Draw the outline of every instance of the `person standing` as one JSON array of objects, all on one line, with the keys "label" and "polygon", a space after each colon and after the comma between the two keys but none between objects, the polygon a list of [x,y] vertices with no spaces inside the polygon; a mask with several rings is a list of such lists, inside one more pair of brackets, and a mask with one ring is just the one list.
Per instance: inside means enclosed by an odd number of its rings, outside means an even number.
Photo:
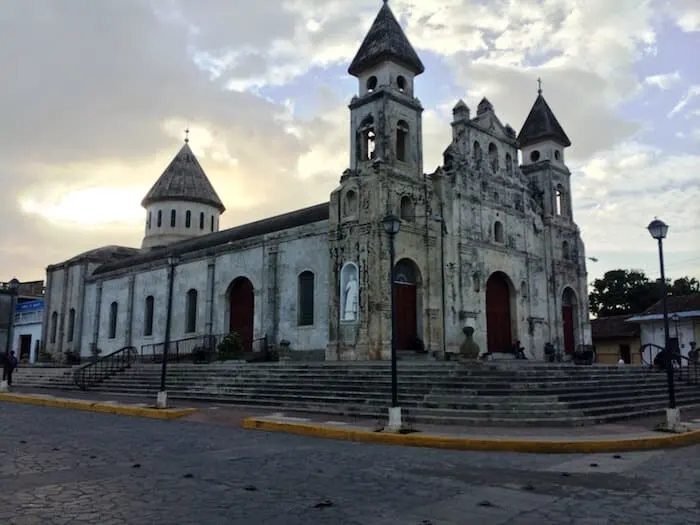
[{"label": "person standing", "polygon": [[12,375],[14,371],[18,365],[18,361],[15,355],[15,351],[10,351],[8,355],[4,356],[3,365],[3,371],[2,380],[7,381],[7,385],[10,386],[12,385]]}]

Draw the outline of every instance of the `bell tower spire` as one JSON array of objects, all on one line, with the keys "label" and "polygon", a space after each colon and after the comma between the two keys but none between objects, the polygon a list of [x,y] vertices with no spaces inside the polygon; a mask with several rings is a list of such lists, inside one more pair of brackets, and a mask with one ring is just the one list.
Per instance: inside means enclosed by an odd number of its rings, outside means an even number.
[{"label": "bell tower spire", "polygon": [[358,93],[350,103],[352,132],[350,154],[350,169],[357,171],[379,162],[409,177],[420,177],[422,173],[422,106],[414,94],[414,80],[425,70],[424,66],[405,34],[386,0],[384,0],[381,8],[348,69],[349,74],[358,78]]}]

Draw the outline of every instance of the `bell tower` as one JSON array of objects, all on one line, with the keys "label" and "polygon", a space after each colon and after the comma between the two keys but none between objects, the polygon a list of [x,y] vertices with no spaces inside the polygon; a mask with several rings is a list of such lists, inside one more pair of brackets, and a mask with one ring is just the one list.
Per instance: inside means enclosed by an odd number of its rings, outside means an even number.
[{"label": "bell tower", "polygon": [[331,193],[329,220],[329,342],[326,352],[327,360],[386,359],[391,354],[391,297],[394,275],[390,268],[389,239],[381,221],[387,216],[399,216],[403,224],[402,232],[396,239],[396,264],[410,269],[405,287],[411,294],[411,305],[403,307],[415,310],[415,316],[399,327],[403,336],[403,348],[423,335],[423,309],[430,309],[428,294],[417,288],[422,281],[419,267],[426,269],[425,221],[418,217],[426,217],[426,186],[423,170],[422,134],[422,107],[415,95],[415,78],[424,72],[424,66],[403,31],[386,0],[385,0],[347,71],[358,80],[358,90],[349,104],[350,116],[349,167],[342,175],[339,186]]},{"label": "bell tower", "polygon": [[378,161],[395,172],[409,177],[420,178],[423,174],[422,135],[422,106],[414,94],[414,82],[416,77],[424,72],[424,66],[405,35],[386,0],[348,69],[349,74],[358,79],[358,93],[350,103],[351,121],[350,170],[364,169]]}]

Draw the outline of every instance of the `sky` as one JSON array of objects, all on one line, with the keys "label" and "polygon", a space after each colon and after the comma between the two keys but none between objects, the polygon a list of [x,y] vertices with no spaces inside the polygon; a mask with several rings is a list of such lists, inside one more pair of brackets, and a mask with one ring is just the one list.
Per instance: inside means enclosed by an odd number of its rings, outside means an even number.
[{"label": "sky", "polygon": [[[140,201],[181,146],[186,127],[190,129],[190,144],[227,208],[220,225],[225,228],[328,200],[349,160],[349,101],[357,91],[357,81],[345,72],[381,5],[381,0],[92,0],[0,0],[0,119],[0,281],[44,279],[46,266],[101,245],[140,246],[146,219]],[[573,143],[566,157],[572,173],[573,212],[587,248],[589,282],[614,268],[641,268],[652,278],[659,276],[656,246],[645,227],[656,216],[671,226],[664,246],[668,277],[700,274],[700,0],[390,0],[390,5],[427,68],[417,80],[416,94],[425,108],[423,124],[425,171],[433,172],[451,138],[451,109],[461,97],[472,109],[486,95],[502,121],[519,130],[536,96],[537,78],[541,77],[544,95]]]}]

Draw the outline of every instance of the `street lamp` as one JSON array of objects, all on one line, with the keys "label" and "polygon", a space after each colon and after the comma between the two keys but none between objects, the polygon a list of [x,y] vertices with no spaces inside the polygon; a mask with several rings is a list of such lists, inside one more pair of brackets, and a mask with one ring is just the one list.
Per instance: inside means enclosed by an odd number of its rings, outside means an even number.
[{"label": "street lamp", "polygon": [[382,219],[382,224],[389,237],[390,265],[389,275],[390,297],[391,321],[391,360],[392,390],[392,403],[389,412],[389,420],[388,431],[399,431],[402,427],[402,423],[401,410],[398,404],[397,369],[396,326],[395,294],[394,287],[395,244],[395,236],[399,233],[401,225],[401,219],[395,215],[391,214]]},{"label": "street lamp", "polygon": [[177,256],[171,255],[167,258],[168,270],[168,293],[166,313],[166,322],[161,372],[160,392],[157,395],[157,408],[167,408],[166,376],[167,370],[168,352],[170,343],[171,321],[171,317],[173,293],[175,268],[179,261]]},{"label": "street lamp", "polygon": [[662,220],[654,219],[647,228],[652,237],[657,240],[660,266],[660,283],[662,299],[664,331],[664,351],[665,355],[669,400],[669,406],[667,410],[667,429],[672,430],[678,427],[680,423],[680,417],[678,409],[676,407],[675,390],[673,366],[673,358],[671,351],[669,337],[669,320],[668,315],[667,292],[663,254],[663,240],[666,236],[669,228]]}]

